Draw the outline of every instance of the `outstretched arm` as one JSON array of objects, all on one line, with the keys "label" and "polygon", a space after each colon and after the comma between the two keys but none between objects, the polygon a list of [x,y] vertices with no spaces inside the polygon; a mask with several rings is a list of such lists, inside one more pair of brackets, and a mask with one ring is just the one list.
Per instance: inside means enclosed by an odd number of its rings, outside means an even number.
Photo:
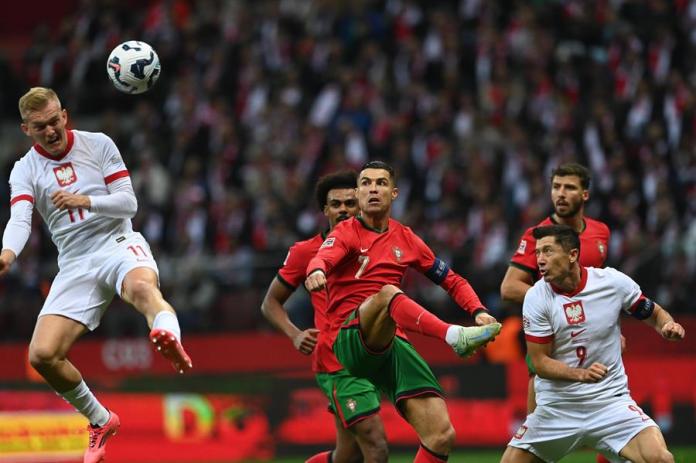
[{"label": "outstretched arm", "polygon": [[268,289],[261,306],[261,310],[265,318],[275,327],[291,339],[295,348],[302,353],[307,355],[312,353],[316,345],[319,330],[314,328],[304,330],[300,330],[290,319],[284,305],[295,290],[284,284],[276,277],[271,283]]},{"label": "outstretched arm", "polygon": [[546,379],[572,381],[574,382],[593,383],[598,382],[607,374],[608,368],[604,365],[600,363],[594,363],[588,368],[572,367],[551,357],[551,343],[540,343],[527,341],[527,349],[538,376]]},{"label": "outstretched arm", "polygon": [[525,294],[531,287],[533,283],[532,275],[527,271],[517,267],[510,265],[507,270],[500,287],[501,298],[505,301],[521,304],[523,303]]}]

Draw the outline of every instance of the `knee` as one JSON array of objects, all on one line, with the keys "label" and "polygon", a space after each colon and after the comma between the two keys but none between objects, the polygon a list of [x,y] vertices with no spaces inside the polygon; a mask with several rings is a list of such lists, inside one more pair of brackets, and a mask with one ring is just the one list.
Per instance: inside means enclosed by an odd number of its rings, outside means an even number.
[{"label": "knee", "polygon": [[31,344],[29,348],[29,354],[28,352],[29,361],[33,368],[40,371],[42,369],[55,364],[59,359],[58,353],[53,349],[47,346],[43,345]]},{"label": "knee", "polygon": [[388,448],[387,443],[385,438],[381,440],[368,443],[363,450],[362,458],[354,460],[355,461],[363,461],[362,459],[363,457],[365,461],[370,461],[382,463],[387,463],[389,460]]},{"label": "knee", "polygon": [[449,454],[454,444],[456,437],[456,432],[453,426],[449,423],[444,424],[437,429],[425,439],[424,440],[424,445],[434,452],[442,454]]},{"label": "knee", "polygon": [[376,297],[381,305],[386,307],[390,302],[395,295],[402,292],[397,286],[388,284],[383,286],[382,287],[375,297]]},{"label": "knee", "polygon": [[[367,461],[384,462],[388,462],[388,446],[385,434],[379,427],[371,427],[367,429],[363,429],[359,432],[359,436],[361,443],[361,449],[362,453],[359,457],[363,457]],[[358,457],[357,461],[362,461]]]},{"label": "knee", "polygon": [[156,295],[157,289],[151,282],[143,279],[136,279],[128,284],[126,291],[127,296],[130,302],[135,305],[151,300]]}]

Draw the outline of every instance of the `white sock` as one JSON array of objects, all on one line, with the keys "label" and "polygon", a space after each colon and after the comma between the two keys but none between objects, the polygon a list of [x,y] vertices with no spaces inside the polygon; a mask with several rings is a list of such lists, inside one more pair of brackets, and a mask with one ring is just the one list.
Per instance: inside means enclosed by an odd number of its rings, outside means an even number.
[{"label": "white sock", "polygon": [[167,311],[160,311],[155,317],[153,323],[153,329],[163,329],[168,331],[172,333],[180,343],[181,341],[181,332],[177,317],[174,313]]},{"label": "white sock", "polygon": [[79,412],[86,417],[92,425],[102,426],[107,423],[110,417],[109,411],[99,402],[83,380],[77,387],[72,390],[62,393],[58,393]]},{"label": "white sock", "polygon": [[450,325],[446,333],[445,340],[448,345],[453,346],[456,344],[459,338],[459,333],[462,327],[458,325]]}]

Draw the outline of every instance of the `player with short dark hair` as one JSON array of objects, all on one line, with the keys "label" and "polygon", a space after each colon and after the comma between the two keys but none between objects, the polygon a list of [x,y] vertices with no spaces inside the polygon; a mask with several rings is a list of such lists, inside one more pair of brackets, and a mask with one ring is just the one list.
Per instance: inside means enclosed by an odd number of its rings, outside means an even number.
[{"label": "player with short dark hair", "polygon": [[[606,262],[610,231],[607,225],[584,215],[585,204],[590,196],[591,175],[587,168],[577,163],[567,163],[559,166],[551,172],[551,198],[554,210],[552,214],[537,225],[566,224],[578,232],[582,244],[580,258],[580,263],[586,266],[603,267]],[[516,252],[512,257],[500,288],[502,300],[522,304],[526,293],[540,276],[535,257],[535,239],[532,233],[535,227],[531,227],[524,232]],[[531,413],[535,407],[534,382],[534,370],[527,355],[530,378],[528,390],[527,412]]]},{"label": "player with short dark hair", "polygon": [[[487,311],[467,281],[453,271],[410,229],[390,217],[392,203],[398,195],[393,168],[380,161],[371,161],[364,165],[359,174],[357,194],[361,215],[338,224],[324,241],[316,255],[307,266],[306,288],[317,293],[329,292],[328,315],[331,325],[327,336],[339,361],[354,376],[367,379],[383,391],[418,434],[421,444],[414,461],[418,463],[447,461],[455,436],[439,383],[424,360],[407,340],[404,330],[414,331],[446,341],[458,355],[467,357],[491,340],[499,333],[501,326]],[[416,269],[444,288],[457,303],[474,317],[479,326],[465,327],[445,323],[404,294],[399,287],[408,267]],[[348,408],[357,409],[363,405],[357,401]]]},{"label": "player with short dark hair", "polygon": [[304,281],[307,264],[314,256],[328,233],[340,222],[354,216],[358,211],[358,203],[355,195],[356,177],[355,171],[343,171],[322,177],[316,185],[316,197],[318,205],[328,219],[329,229],[307,240],[295,243],[290,249],[283,265],[269,287],[261,307],[262,313],[274,326],[288,336],[297,350],[306,355],[312,354],[312,366],[317,382],[329,401],[329,407],[334,416],[337,436],[335,450],[322,452],[308,459],[307,463],[347,463],[361,461],[378,461],[387,456],[388,450],[383,425],[378,415],[380,399],[379,391],[368,380],[351,376],[337,360],[328,341],[327,297],[326,292],[311,292],[314,311],[314,328],[300,330],[289,318],[283,304]]},{"label": "player with short dark hair", "polygon": [[534,228],[536,261],[542,278],[526,293],[523,306],[523,323],[529,355],[536,370],[537,407],[513,436],[500,463],[535,463],[559,460],[580,446],[589,446],[601,452],[612,461],[657,462],[674,462],[659,428],[654,421],[641,410],[629,394],[627,378],[621,356],[620,313],[625,312],[653,327],[664,339],[675,341],[683,339],[686,331],[661,306],[645,296],[638,285],[628,276],[612,268],[585,267],[579,263],[580,238],[575,230],[565,225],[552,225]]}]

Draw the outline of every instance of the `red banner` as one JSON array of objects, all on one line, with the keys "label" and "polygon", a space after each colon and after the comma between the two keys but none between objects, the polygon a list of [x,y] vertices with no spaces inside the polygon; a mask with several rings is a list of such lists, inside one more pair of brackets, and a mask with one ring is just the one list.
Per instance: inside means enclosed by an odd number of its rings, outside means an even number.
[{"label": "red banner", "polygon": [[[184,338],[186,348],[194,363],[193,374],[246,373],[299,373],[309,377],[311,364],[309,357],[299,354],[287,338],[280,334],[255,333],[193,336]],[[146,338],[138,339],[113,339],[102,341],[85,340],[77,342],[70,352],[69,357],[86,378],[100,381],[107,384],[130,377],[150,375],[177,375],[171,366],[156,353]],[[628,347],[624,357],[628,361],[633,359],[666,358],[672,359],[696,357],[696,336],[687,336],[683,342],[666,342],[645,324],[629,319],[623,321],[622,330],[627,339]],[[36,379],[36,375],[27,362],[27,345],[4,344],[0,346],[0,358],[6,360],[0,372],[0,381]],[[432,367],[478,363],[479,357],[462,362],[443,341],[410,333],[411,341]],[[681,317],[688,332],[696,333],[696,317]]]}]

